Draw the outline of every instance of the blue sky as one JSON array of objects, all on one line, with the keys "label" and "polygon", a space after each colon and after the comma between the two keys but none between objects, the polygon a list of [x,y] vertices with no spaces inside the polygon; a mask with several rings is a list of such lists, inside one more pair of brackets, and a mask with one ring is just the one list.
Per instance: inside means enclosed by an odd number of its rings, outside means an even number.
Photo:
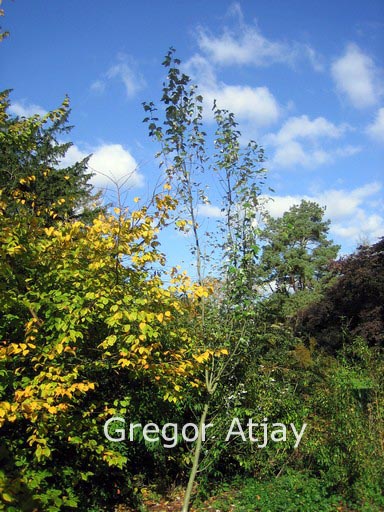
[{"label": "blue sky", "polygon": [[[327,207],[327,215],[332,221],[331,237],[348,253],[364,238],[373,242],[384,233],[383,181],[384,113],[383,49],[384,45],[384,3],[380,0],[289,0],[259,0],[235,2],[224,0],[162,1],[38,0],[4,0],[5,17],[0,21],[12,34],[0,45],[1,89],[12,88],[13,113],[25,115],[57,108],[66,93],[70,96],[72,108],[71,122],[75,127],[70,135],[74,145],[68,156],[68,162],[92,152],[91,167],[104,173],[112,171],[117,178],[131,171],[131,195],[146,196],[160,171],[152,156],[157,149],[149,140],[143,118],[142,101],[159,100],[164,73],[161,62],[169,47],[174,46],[186,69],[198,84],[208,104],[216,98],[220,107],[234,111],[245,140],[252,137],[264,146],[267,155],[268,183],[276,192],[268,207],[273,215],[279,215],[302,198],[314,200]],[[101,175],[95,177],[95,185],[105,186],[105,178]],[[218,215],[214,196],[208,214]]]}]

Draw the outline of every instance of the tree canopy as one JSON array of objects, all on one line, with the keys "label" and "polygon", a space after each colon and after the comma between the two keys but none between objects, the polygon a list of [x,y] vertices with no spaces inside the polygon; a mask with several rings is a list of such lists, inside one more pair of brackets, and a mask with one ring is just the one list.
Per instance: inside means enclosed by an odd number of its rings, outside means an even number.
[{"label": "tree canopy", "polygon": [[59,108],[44,115],[35,115],[28,118],[15,116],[9,114],[10,100],[10,91],[5,91],[0,94],[0,188],[4,199],[8,200],[8,214],[12,215],[17,212],[20,204],[28,207],[32,214],[44,218],[45,224],[52,224],[52,219],[84,219],[92,213],[97,215],[97,204],[98,196],[93,191],[89,180],[92,174],[87,169],[88,158],[69,166],[64,166],[62,162],[72,142],[61,142],[71,129],[67,122],[70,111],[69,99],[65,98],[62,104]]},{"label": "tree canopy", "polygon": [[321,300],[315,302],[299,313],[297,331],[316,337],[321,346],[333,351],[343,345],[345,338],[344,330],[346,329],[349,335],[363,337],[370,345],[383,346],[384,321],[384,238],[370,246],[361,246],[356,253],[342,258],[332,264],[330,269],[336,278],[332,286],[327,288]]},{"label": "tree canopy", "polygon": [[263,247],[260,264],[264,273],[264,282],[270,286],[272,290],[281,293],[288,294],[315,288],[315,284],[323,278],[327,272],[329,262],[335,258],[340,247],[327,238],[330,224],[330,220],[324,220],[325,208],[321,207],[316,203],[310,201],[302,200],[300,205],[294,205],[280,217],[275,218],[270,215],[266,216],[265,222],[266,226],[261,235],[262,239],[265,243]]}]

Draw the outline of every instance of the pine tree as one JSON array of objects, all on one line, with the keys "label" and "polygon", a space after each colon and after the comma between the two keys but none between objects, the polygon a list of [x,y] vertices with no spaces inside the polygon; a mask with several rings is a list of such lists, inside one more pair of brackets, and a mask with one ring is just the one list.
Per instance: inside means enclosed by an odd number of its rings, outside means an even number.
[{"label": "pine tree", "polygon": [[264,273],[264,283],[269,284],[272,290],[288,295],[292,293],[313,289],[316,283],[325,276],[330,261],[336,258],[339,248],[328,237],[330,221],[324,220],[325,208],[320,207],[317,203],[303,200],[299,205],[294,205],[281,218],[266,217],[266,225],[261,238],[265,240],[261,258],[261,267]]}]

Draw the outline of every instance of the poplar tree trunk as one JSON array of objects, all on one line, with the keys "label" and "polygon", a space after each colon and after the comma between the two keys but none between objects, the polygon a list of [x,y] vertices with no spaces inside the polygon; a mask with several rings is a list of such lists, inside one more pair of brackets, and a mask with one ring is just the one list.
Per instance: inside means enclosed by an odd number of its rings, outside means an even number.
[{"label": "poplar tree trunk", "polygon": [[200,420],[199,424],[198,433],[193,459],[193,463],[189,478],[188,484],[186,490],[183,503],[182,510],[181,512],[189,512],[189,506],[192,493],[193,487],[198,469],[202,446],[202,442],[204,427],[209,407],[208,401],[204,406],[204,408]]}]

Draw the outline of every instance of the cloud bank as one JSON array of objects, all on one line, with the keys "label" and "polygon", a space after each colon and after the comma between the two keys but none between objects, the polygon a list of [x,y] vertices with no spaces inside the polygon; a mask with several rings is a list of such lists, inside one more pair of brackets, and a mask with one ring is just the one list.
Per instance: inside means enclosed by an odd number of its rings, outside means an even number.
[{"label": "cloud bank", "polygon": [[382,184],[378,182],[372,182],[352,190],[338,189],[329,189],[314,195],[296,195],[274,196],[272,200],[266,203],[267,209],[272,216],[279,217],[292,206],[300,203],[302,199],[316,202],[322,206],[326,207],[325,217],[332,221],[330,231],[332,235],[351,242],[355,242],[360,239],[367,238],[371,241],[375,241],[379,237],[384,236],[384,209],[379,207],[382,188]]}]

